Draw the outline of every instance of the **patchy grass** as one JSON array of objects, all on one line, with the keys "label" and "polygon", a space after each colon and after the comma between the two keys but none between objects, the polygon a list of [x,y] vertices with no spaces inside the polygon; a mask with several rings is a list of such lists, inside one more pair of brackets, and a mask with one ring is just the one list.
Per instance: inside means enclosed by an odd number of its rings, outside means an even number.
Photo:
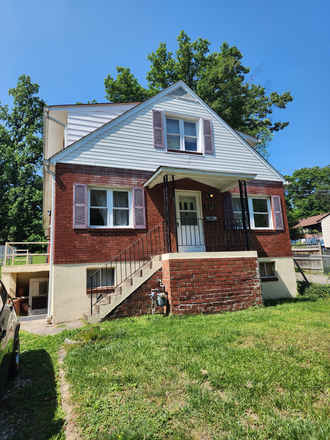
[{"label": "patchy grass", "polygon": [[222,315],[175,317],[152,316],[113,321],[63,332],[54,336],[38,336],[21,331],[21,371],[18,379],[8,384],[7,391],[0,405],[0,437],[15,440],[38,439],[65,440],[64,414],[61,405],[58,382],[58,350],[66,338],[77,340],[79,344],[68,345],[65,366],[74,402],[77,406],[77,424],[81,427],[85,439],[145,439],[288,439],[330,439],[330,364],[329,360],[330,334],[330,301],[301,299],[290,302],[281,301],[275,305]]},{"label": "patchy grass", "polygon": [[63,429],[64,415],[61,404],[58,381],[58,350],[69,333],[65,332],[55,336],[39,336],[20,330],[21,347],[20,368],[19,376],[13,381],[8,382],[7,389],[3,399],[0,403],[0,435],[1,439],[25,440],[30,439],[39,440],[43,439],[66,440]]},{"label": "patchy grass", "polygon": [[150,316],[108,322],[76,331],[75,339],[81,344],[69,346],[65,362],[68,378],[72,385],[73,398],[78,407],[78,421],[86,439],[286,439],[290,440],[303,438],[324,439],[330,438],[330,370],[329,356],[330,336],[330,302],[326,300],[311,301],[302,300],[293,302],[228,314],[207,316],[173,317]]}]

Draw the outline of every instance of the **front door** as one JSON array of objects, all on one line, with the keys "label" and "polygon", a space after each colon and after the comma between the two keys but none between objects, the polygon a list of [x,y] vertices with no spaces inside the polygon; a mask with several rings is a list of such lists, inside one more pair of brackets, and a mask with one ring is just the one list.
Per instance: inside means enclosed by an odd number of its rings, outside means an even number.
[{"label": "front door", "polygon": [[201,204],[201,197],[200,192],[186,191],[176,191],[176,213],[177,219],[176,223],[177,227],[178,245],[178,252],[205,252],[205,246],[203,228],[203,222]]}]

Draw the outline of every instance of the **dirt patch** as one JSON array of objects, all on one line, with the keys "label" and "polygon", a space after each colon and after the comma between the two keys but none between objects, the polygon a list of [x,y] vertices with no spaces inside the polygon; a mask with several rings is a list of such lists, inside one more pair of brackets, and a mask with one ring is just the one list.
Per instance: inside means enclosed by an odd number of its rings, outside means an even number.
[{"label": "dirt patch", "polygon": [[75,406],[71,404],[71,397],[68,384],[65,379],[65,373],[63,369],[63,360],[66,354],[65,348],[61,347],[58,353],[59,358],[58,360],[60,368],[59,372],[59,376],[62,407],[65,413],[65,425],[64,429],[66,438],[66,440],[81,440],[81,433],[75,422],[76,422]]}]

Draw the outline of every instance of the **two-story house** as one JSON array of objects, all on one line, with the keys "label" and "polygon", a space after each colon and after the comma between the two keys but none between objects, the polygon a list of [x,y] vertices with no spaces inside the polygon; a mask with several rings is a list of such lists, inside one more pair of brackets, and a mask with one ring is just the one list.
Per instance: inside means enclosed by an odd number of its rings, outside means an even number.
[{"label": "two-story house", "polygon": [[[181,80],[143,103],[48,106],[44,114],[44,226],[49,236],[49,292],[47,310],[54,323],[80,318],[83,314],[90,321],[155,312],[183,313],[214,313],[226,310],[237,310],[261,303],[262,299],[296,296],[296,285],[283,190],[286,179],[254,150],[257,139],[232,129]],[[157,293],[160,302],[166,299],[167,307],[156,305]]]}]

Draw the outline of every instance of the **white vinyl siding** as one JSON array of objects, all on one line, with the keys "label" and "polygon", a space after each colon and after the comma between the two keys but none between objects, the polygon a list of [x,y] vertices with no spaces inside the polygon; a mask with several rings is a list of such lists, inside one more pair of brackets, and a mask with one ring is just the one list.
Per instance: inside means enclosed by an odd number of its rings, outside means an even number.
[{"label": "white vinyl siding", "polygon": [[[257,174],[256,179],[274,181],[283,181],[274,170],[244,143],[239,136],[218,119],[204,105],[197,101],[179,99],[165,94],[155,102],[151,102],[140,111],[133,109],[132,113],[126,118],[121,117],[115,126],[103,129],[93,137],[89,137],[85,143],[78,144],[77,148],[59,153],[57,160],[63,163],[112,167],[127,169],[138,169],[153,172],[160,166],[173,166],[198,170],[219,171],[224,172]],[[153,145],[153,128],[152,109],[161,110],[166,114],[168,113],[191,117],[208,119],[212,121],[214,146],[214,154],[209,156],[188,155],[156,149]]]},{"label": "white vinyl siding", "polygon": [[324,242],[325,247],[330,248],[330,215],[326,216],[321,222],[322,227],[322,231]]},{"label": "white vinyl siding", "polygon": [[125,112],[136,105],[135,103],[133,104],[122,104],[112,105],[108,107],[104,106],[96,107],[92,106],[88,108],[84,106],[78,106],[72,109],[68,108],[68,118],[67,137],[68,135],[67,146],[68,146],[102,126]]}]

